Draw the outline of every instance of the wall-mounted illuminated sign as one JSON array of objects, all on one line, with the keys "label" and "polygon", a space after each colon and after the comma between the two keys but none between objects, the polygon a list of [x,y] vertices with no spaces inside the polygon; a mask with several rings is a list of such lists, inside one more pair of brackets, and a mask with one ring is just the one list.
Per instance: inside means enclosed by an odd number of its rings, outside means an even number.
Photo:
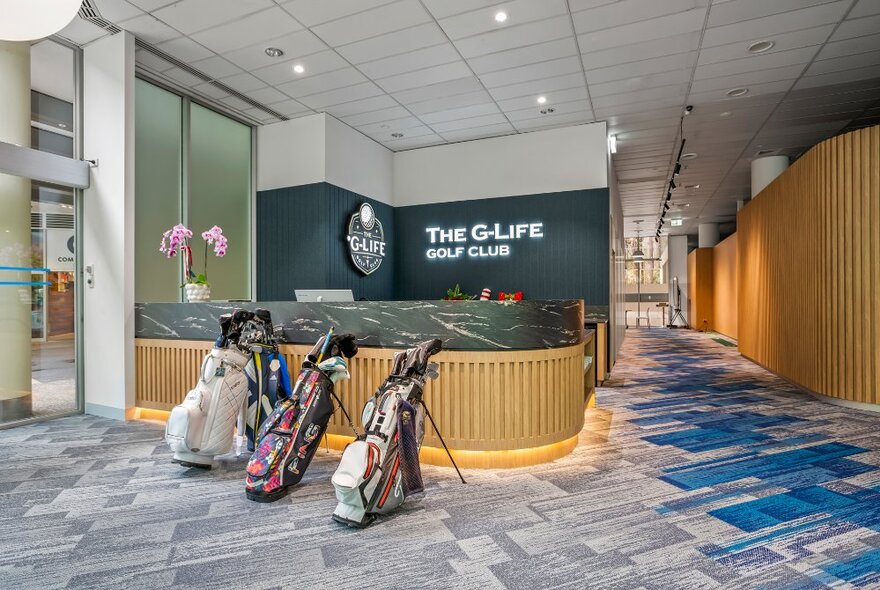
[{"label": "wall-mounted illuminated sign", "polygon": [[[429,260],[446,259],[507,257],[513,252],[511,242],[524,239],[538,239],[544,236],[543,222],[533,222],[529,223],[509,224],[496,223],[492,224],[475,224],[469,228],[465,227],[451,228],[431,227],[425,228],[431,245],[426,251],[426,255]],[[435,246],[435,244],[450,244],[447,246]]]},{"label": "wall-mounted illuminated sign", "polygon": [[354,264],[362,273],[369,275],[378,269],[384,259],[386,246],[384,238],[384,232],[382,224],[376,216],[373,207],[368,203],[363,203],[357,212],[352,215],[348,224],[347,239],[351,259]]}]

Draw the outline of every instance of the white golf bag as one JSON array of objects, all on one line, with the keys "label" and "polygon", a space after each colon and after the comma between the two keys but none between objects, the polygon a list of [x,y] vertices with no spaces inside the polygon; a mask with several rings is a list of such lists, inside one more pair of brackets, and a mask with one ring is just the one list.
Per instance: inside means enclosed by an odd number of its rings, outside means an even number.
[{"label": "white golf bag", "polygon": [[367,527],[377,515],[389,513],[402,504],[408,495],[423,491],[418,455],[424,434],[424,419],[431,416],[421,399],[426,379],[438,377],[436,362],[428,364],[428,358],[441,350],[441,340],[433,340],[395,355],[391,374],[364,407],[361,419],[366,433],[346,447],[339,465],[331,480],[335,488],[338,504],[333,515],[334,521],[358,528]]},{"label": "white golf bag", "polygon": [[[220,317],[221,334],[216,341],[214,347],[203,361],[196,386],[188,392],[183,402],[172,409],[166,425],[165,438],[174,453],[173,461],[188,467],[211,468],[214,456],[230,452],[237,421],[245,411],[249,388],[245,368],[252,357],[251,350],[260,343],[272,342],[272,322],[268,311],[258,309],[254,311],[240,310]],[[245,434],[239,431],[239,440]]]},{"label": "white golf bag", "polygon": [[250,357],[235,347],[212,349],[203,361],[197,385],[187,395],[183,403],[173,408],[166,424],[166,440],[174,453],[173,460],[185,466],[210,467],[214,456],[227,453],[231,449],[234,428],[248,393],[248,381],[243,370]]}]

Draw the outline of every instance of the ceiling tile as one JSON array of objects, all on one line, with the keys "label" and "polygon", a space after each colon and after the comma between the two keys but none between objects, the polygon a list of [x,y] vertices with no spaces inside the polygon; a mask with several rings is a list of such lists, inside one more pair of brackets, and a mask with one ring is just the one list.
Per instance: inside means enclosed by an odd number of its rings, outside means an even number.
[{"label": "ceiling tile", "polygon": [[686,33],[643,42],[633,43],[612,48],[583,54],[583,62],[586,69],[595,69],[633,62],[690,52],[698,49],[700,36],[698,31]]},{"label": "ceiling tile", "polygon": [[[306,28],[283,36],[270,39],[262,43],[223,54],[226,59],[245,69],[250,70],[277,65],[281,59],[285,64],[300,60],[309,55],[325,51],[329,51],[328,47]],[[280,49],[285,53],[279,58],[268,56],[264,50],[269,47]]]},{"label": "ceiling tile", "polygon": [[181,0],[153,12],[156,17],[176,29],[186,34],[191,34],[224,23],[230,22],[257,11],[269,8],[275,4],[270,0]]},{"label": "ceiling tile", "polygon": [[[772,39],[775,45],[768,52],[759,55],[764,56],[779,52],[823,44],[834,27],[833,23],[827,25],[774,35]],[[701,49],[698,62],[701,65],[714,63],[752,56],[748,51],[748,47],[752,42],[763,40],[759,38],[751,38],[746,41],[711,47],[705,47]]]},{"label": "ceiling tile", "polygon": [[145,11],[152,11],[171,4],[178,0],[128,0],[128,2]]},{"label": "ceiling tile", "polygon": [[688,87],[687,84],[674,84],[676,85],[661,86],[645,90],[629,91],[617,94],[613,94],[602,96],[592,96],[592,103],[594,108],[599,109],[625,104],[663,100],[684,104]]},{"label": "ceiling tile", "polygon": [[802,64],[744,73],[714,78],[695,80],[692,85],[691,91],[697,93],[714,90],[725,90],[741,87],[747,87],[751,90],[754,85],[782,80],[793,80],[799,77],[804,68]]},{"label": "ceiling tile", "polygon": [[813,63],[806,72],[806,75],[816,75],[833,73],[852,69],[876,66],[880,66],[880,50],[876,50],[871,52],[854,54],[830,59],[818,60]]},{"label": "ceiling tile", "polygon": [[649,59],[604,68],[587,70],[586,75],[588,83],[591,87],[596,84],[660,74],[677,70],[684,71],[689,79],[697,57],[697,52],[684,53]]},{"label": "ceiling tile", "polygon": [[408,109],[415,114],[420,115],[476,105],[492,101],[491,97],[484,89],[479,91],[453,95],[454,96],[443,96],[426,100],[419,102],[411,102],[407,103]]},{"label": "ceiling tile", "polygon": [[578,73],[558,77],[550,78],[506,86],[490,89],[490,94],[498,101],[530,95],[537,96],[542,94],[546,95],[556,90],[562,90],[584,86],[584,81],[582,73]]},{"label": "ceiling tile", "polygon": [[873,35],[843,40],[826,44],[815,58],[821,60],[840,57],[877,50],[880,46],[880,33]]},{"label": "ceiling tile", "polygon": [[225,60],[224,58],[217,56],[193,62],[189,65],[216,79],[230,76],[235,74],[242,73],[241,69]]},{"label": "ceiling tile", "polygon": [[184,62],[189,63],[210,57],[214,55],[214,53],[187,37],[182,37],[156,45],[156,48],[177,58]]},{"label": "ceiling tile", "polygon": [[348,116],[341,119],[345,123],[353,127],[374,123],[378,123],[406,117],[411,113],[405,108],[401,106],[392,106],[394,107],[380,109]]},{"label": "ceiling tile", "polygon": [[283,8],[295,17],[306,26],[309,27],[355,14],[393,2],[393,0],[294,0],[287,2],[279,2]]},{"label": "ceiling tile", "polygon": [[813,5],[817,5],[831,2],[831,0],[774,0],[769,2],[765,0],[730,0],[725,2],[717,3],[712,6],[709,17],[708,26],[713,27],[732,24],[805,8]]},{"label": "ceiling tile", "polygon": [[93,24],[76,16],[64,29],[58,32],[58,35],[79,45],[84,45],[109,34],[107,31]]},{"label": "ceiling tile", "polygon": [[471,11],[488,6],[500,4],[502,0],[424,0],[425,5],[435,18],[440,19],[453,15]]},{"label": "ceiling tile", "polygon": [[590,103],[585,100],[577,100],[569,102],[548,104],[539,106],[535,105],[524,109],[512,111],[505,111],[507,118],[515,124],[516,121],[545,117],[540,111],[542,110],[553,109],[553,115],[556,116],[569,113],[591,111]]},{"label": "ceiling tile", "polygon": [[463,119],[434,123],[430,125],[436,132],[441,133],[458,130],[505,123],[509,120],[501,113],[492,114]]},{"label": "ceiling tile", "polygon": [[292,97],[296,98],[354,85],[367,81],[366,77],[352,67],[347,67],[336,71],[311,76],[276,85],[279,90]]},{"label": "ceiling tile", "polygon": [[[267,39],[276,38],[296,31],[302,28],[292,17],[276,5],[269,9],[254,13],[224,24],[193,34],[191,38],[218,53],[225,53],[257,44],[263,45]],[[254,48],[255,52],[262,51],[263,48]]]},{"label": "ceiling tile", "polygon": [[173,67],[162,74],[185,86],[194,86],[203,82],[201,78],[193,75],[188,72],[177,67]]},{"label": "ceiling tile", "polygon": [[419,49],[447,42],[446,37],[434,22],[425,24],[378,36],[365,40],[336,47],[339,54],[352,63],[358,64],[391,56],[403,54]]},{"label": "ceiling tile", "polygon": [[688,70],[675,70],[667,72],[635,77],[623,80],[619,80],[598,84],[589,83],[589,92],[592,97],[598,97],[652,89],[665,86],[676,86],[688,83],[691,76]]},{"label": "ceiling tile", "polygon": [[179,37],[181,33],[152,16],[148,14],[144,15],[118,23],[119,27],[130,32],[140,39],[149,43],[156,44]]},{"label": "ceiling tile", "polygon": [[703,48],[756,39],[766,38],[771,39],[776,34],[816,27],[821,25],[838,21],[852,2],[849,0],[838,0],[838,1],[752,20],[707,29],[703,41]]},{"label": "ceiling tile", "polygon": [[[479,8],[475,10],[440,20],[439,24],[452,40],[456,40],[477,35],[496,32],[506,29],[513,29],[522,24],[562,15],[568,16],[567,6],[565,0],[542,0],[538,2],[531,0],[513,0],[498,6]],[[504,8],[508,15],[508,19],[503,23],[498,23],[494,17],[499,8]]]},{"label": "ceiling tile", "polygon": [[639,39],[643,41],[650,41],[684,34],[701,30],[705,19],[706,10],[702,8],[625,25],[577,35],[582,54],[631,44],[633,39]]},{"label": "ceiling tile", "polygon": [[582,73],[582,68],[579,56],[572,56],[544,62],[537,63],[480,75],[481,81],[489,88],[502,86],[569,74]]},{"label": "ceiling tile", "polygon": [[520,25],[502,28],[482,35],[458,40],[454,43],[465,58],[469,58],[559,39],[570,37],[571,33],[570,18],[566,15]]},{"label": "ceiling tile", "polygon": [[319,110],[334,105],[360,100],[382,94],[381,89],[371,82],[366,82],[354,86],[350,86],[299,98],[300,102],[313,109]]},{"label": "ceiling tile", "polygon": [[238,110],[243,111],[251,107],[252,105],[234,96],[229,96],[219,101],[234,109]]},{"label": "ceiling tile", "polygon": [[345,17],[326,23],[312,27],[313,32],[327,43],[334,47],[355,42],[394,31],[400,30],[430,21],[431,17],[417,0],[400,0],[400,1]]},{"label": "ceiling tile", "polygon": [[328,107],[324,110],[329,113],[339,118],[362,113],[398,106],[398,103],[388,95],[383,94]]},{"label": "ceiling tile", "polygon": [[850,12],[847,17],[849,19],[853,19],[871,15],[880,14],[880,4],[875,0],[859,0],[855,7]]},{"label": "ceiling tile", "polygon": [[245,92],[246,95],[259,102],[265,104],[269,104],[284,101],[289,99],[289,97],[276,89],[272,87],[264,87],[258,89]]},{"label": "ceiling tile", "polygon": [[390,141],[382,141],[383,145],[393,151],[398,151],[408,149],[413,149],[446,143],[441,137],[435,134],[427,134],[419,137],[411,138],[406,138]]},{"label": "ceiling tile", "polygon": [[453,46],[447,42],[437,45],[369,62],[358,64],[358,69],[366,75],[374,79],[382,78],[457,61],[461,61],[459,55]]},{"label": "ceiling tile", "polygon": [[804,65],[813,59],[819,49],[818,45],[803,48],[780,52],[752,55],[733,60],[698,66],[694,75],[695,79],[713,78],[788,66],[795,65]]},{"label": "ceiling tile", "polygon": [[[307,56],[284,61],[267,67],[252,70],[253,74],[267,83],[274,85],[289,82],[305,80],[315,76],[345,68],[352,69],[349,65],[332,50],[327,50]],[[300,64],[304,66],[305,74],[297,74],[292,70],[295,64]]]},{"label": "ceiling tile", "polygon": [[547,115],[536,118],[516,121],[514,125],[518,131],[533,130],[562,126],[574,125],[593,122],[595,119],[591,111],[583,111],[554,115]]},{"label": "ceiling tile", "polygon": [[696,2],[692,0],[664,0],[659,2],[655,0],[619,0],[621,1],[573,13],[572,18],[577,35],[625,25],[669,15],[674,15],[705,6],[706,2]]},{"label": "ceiling tile", "polygon": [[224,84],[240,92],[244,93],[264,87],[266,83],[247,72],[243,72],[233,76],[224,78],[219,81]]},{"label": "ceiling tile", "polygon": [[366,133],[360,129],[358,130],[370,137],[382,142],[389,141],[396,141],[397,139],[392,137],[392,133],[398,132],[403,134],[405,138],[410,139],[418,137],[429,136],[435,135],[433,131],[427,126],[422,125],[420,126],[415,126],[398,129],[392,126],[385,128],[380,128],[378,131]]},{"label": "ceiling tile", "polygon": [[522,66],[535,63],[544,62],[568,56],[577,55],[577,48],[573,36],[543,43],[509,50],[469,59],[468,63],[475,73],[479,75],[490,72]]},{"label": "ceiling tile", "polygon": [[473,75],[468,77],[441,83],[421,88],[417,88],[394,93],[394,98],[403,104],[407,104],[415,102],[421,102],[433,99],[474,92],[483,89],[479,81]]},{"label": "ceiling tile", "polygon": [[377,80],[375,82],[387,92],[391,93],[459,79],[470,75],[471,71],[463,61],[459,61],[423,69]]},{"label": "ceiling tile", "polygon": [[[571,102],[577,100],[586,100],[588,96],[585,86],[582,85],[578,87],[550,92],[545,95],[547,99],[547,105],[551,106],[557,103]],[[504,111],[509,111],[537,107],[536,97],[534,94],[505,100],[499,100],[497,104]]]},{"label": "ceiling tile", "polygon": [[516,133],[515,129],[508,123],[503,123],[461,130],[448,131],[441,134],[444,139],[450,142],[454,142],[485,138]]},{"label": "ceiling tile", "polygon": [[492,102],[435,112],[419,116],[421,120],[430,125],[460,119],[466,119],[485,115],[498,114],[500,109]]},{"label": "ceiling tile", "polygon": [[834,41],[856,37],[875,34],[880,28],[880,15],[876,16],[871,16],[842,22],[838,28],[829,40]]},{"label": "ceiling tile", "polygon": [[92,0],[94,4],[103,18],[111,22],[115,23],[141,15],[144,13],[132,4],[123,0]]},{"label": "ceiling tile", "polygon": [[288,116],[305,112],[310,112],[312,111],[294,99],[288,99],[278,102],[270,103],[269,107],[276,111]]}]

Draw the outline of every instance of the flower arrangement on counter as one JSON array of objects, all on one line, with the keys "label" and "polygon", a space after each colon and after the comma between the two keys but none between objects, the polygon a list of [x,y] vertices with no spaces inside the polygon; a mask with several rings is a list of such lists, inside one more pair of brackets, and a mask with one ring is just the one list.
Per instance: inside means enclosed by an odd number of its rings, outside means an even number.
[{"label": "flower arrangement on counter", "polygon": [[508,293],[500,290],[498,299],[499,301],[508,302],[512,302],[519,301],[523,300],[523,292],[521,291],[512,292]]},{"label": "flower arrangement on counter", "polygon": [[444,300],[451,301],[470,300],[472,297],[461,290],[459,284],[456,284],[454,288],[448,289]]},{"label": "flower arrangement on counter", "polygon": [[207,277],[208,257],[208,247],[212,244],[215,256],[222,257],[227,254],[228,241],[220,227],[216,225],[200,234],[205,242],[203,273],[196,274],[193,269],[193,262],[192,249],[190,241],[194,233],[182,224],[178,224],[162,234],[159,251],[168,258],[173,258],[180,254],[183,261],[184,287],[188,301],[208,301],[210,297],[210,285]]}]

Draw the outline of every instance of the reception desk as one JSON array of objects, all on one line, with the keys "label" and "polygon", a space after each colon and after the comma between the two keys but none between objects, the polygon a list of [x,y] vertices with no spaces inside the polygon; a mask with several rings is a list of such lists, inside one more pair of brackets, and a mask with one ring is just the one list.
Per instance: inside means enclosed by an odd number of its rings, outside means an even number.
[{"label": "reception desk", "polygon": [[[304,356],[329,327],[358,336],[359,352],[350,362],[351,380],[340,384],[338,394],[356,421],[367,398],[380,386],[389,373],[394,352],[431,338],[441,338],[445,349],[433,359],[440,364],[440,377],[427,385],[424,398],[444,438],[462,467],[513,467],[551,461],[572,451],[584,422],[584,408],[594,402],[594,332],[584,329],[584,308],[581,300],[502,302],[408,301],[327,303],[272,302],[239,304],[227,303],[160,303],[136,305],[136,406],[167,411],[180,402],[196,380],[200,363],[218,333],[217,317],[236,308],[267,308],[280,330],[280,349],[286,358],[294,379]],[[328,445],[341,450],[351,439],[351,431],[340,412],[335,413],[328,429]],[[421,456],[426,463],[449,465],[436,433],[428,427]]]}]

